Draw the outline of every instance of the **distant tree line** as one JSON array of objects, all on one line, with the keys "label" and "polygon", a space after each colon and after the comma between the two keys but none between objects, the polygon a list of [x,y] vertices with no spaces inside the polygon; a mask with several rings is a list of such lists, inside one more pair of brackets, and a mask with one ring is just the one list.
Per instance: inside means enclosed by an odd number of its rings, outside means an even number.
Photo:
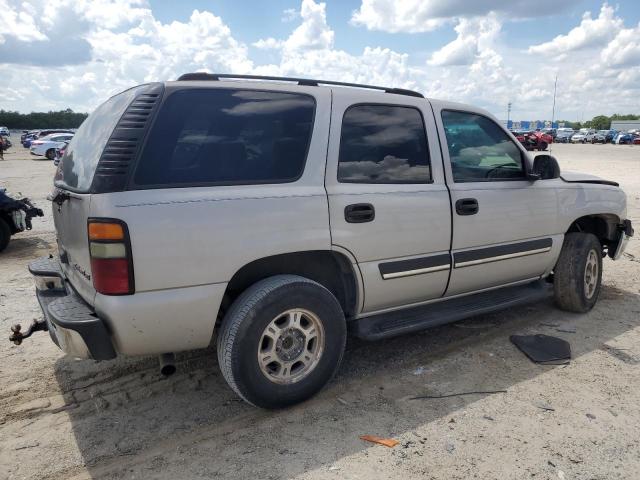
[{"label": "distant tree line", "polygon": [[35,129],[58,128],[78,128],[88,115],[87,113],[79,113],[67,108],[66,110],[43,112],[33,112],[25,114],[15,111],[0,110],[0,126],[5,126],[10,129]]},{"label": "distant tree line", "polygon": [[559,121],[570,128],[578,129],[583,128],[591,128],[597,130],[605,130],[610,129],[612,121],[640,120],[640,115],[628,114],[615,114],[610,116],[602,115],[595,116],[590,120],[580,123],[582,122]]}]

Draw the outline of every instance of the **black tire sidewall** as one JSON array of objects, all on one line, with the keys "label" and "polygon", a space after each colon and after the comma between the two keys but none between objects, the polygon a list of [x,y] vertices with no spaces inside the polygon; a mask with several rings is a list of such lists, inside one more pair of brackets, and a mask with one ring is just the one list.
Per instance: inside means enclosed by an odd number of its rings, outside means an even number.
[{"label": "black tire sidewall", "polygon": [[[266,408],[280,408],[305,400],[317,392],[332,378],[343,355],[346,338],[346,326],[343,313],[335,297],[323,287],[309,282],[295,282],[279,287],[255,305],[242,321],[237,331],[232,349],[232,359],[231,370],[237,386],[242,396],[255,405]],[[325,338],[324,350],[318,363],[308,376],[297,382],[289,385],[276,384],[268,379],[263,373],[258,363],[257,351],[264,329],[276,317],[286,311],[295,308],[302,308],[313,312],[322,322]]]},{"label": "black tire sidewall", "polygon": [[50,160],[56,159],[55,158],[55,151],[54,149],[50,149],[45,152],[45,157]]},{"label": "black tire sidewall", "polygon": [[4,219],[0,217],[0,252],[6,249],[9,243],[11,235],[11,231],[8,225]]},{"label": "black tire sidewall", "polygon": [[[592,309],[596,303],[600,294],[602,277],[602,252],[600,243],[595,235],[588,233],[568,233],[565,238],[565,243],[558,262],[554,271],[554,288],[556,301],[560,307],[566,310],[579,313],[584,313]],[[587,298],[585,293],[584,276],[588,254],[591,249],[595,251],[598,261],[598,274],[596,290],[591,298]]]}]

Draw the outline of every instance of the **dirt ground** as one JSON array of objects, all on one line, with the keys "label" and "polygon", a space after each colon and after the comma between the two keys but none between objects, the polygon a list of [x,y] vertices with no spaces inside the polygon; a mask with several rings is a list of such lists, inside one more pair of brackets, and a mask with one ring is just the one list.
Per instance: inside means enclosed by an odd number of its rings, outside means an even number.
[{"label": "dirt ground", "polygon": [[[516,308],[376,344],[350,340],[338,377],[314,399],[293,408],[275,412],[259,410],[242,403],[223,382],[213,349],[178,355],[178,373],[166,379],[159,375],[156,358],[121,359],[107,362],[77,361],[65,358],[45,333],[38,333],[19,347],[6,341],[11,323],[27,323],[40,316],[27,263],[56,249],[48,195],[54,168],[50,161],[35,161],[19,146],[8,151],[0,165],[0,186],[27,195],[46,211],[45,219],[35,219],[33,231],[17,235],[0,258],[0,395],[0,479],[36,479],[132,478],[147,479],[204,478],[275,479],[523,479],[638,479],[640,461],[640,241],[633,239],[624,258],[617,262],[605,260],[604,285],[599,303],[587,316],[559,312],[550,300],[538,305]],[[628,196],[629,216],[640,231],[640,146],[584,145],[553,145],[553,151],[563,169],[587,172],[620,182]],[[545,333],[569,340],[574,357],[568,366],[541,366],[532,363],[509,342],[510,334]],[[507,393],[413,400],[412,396],[447,394],[479,390],[503,390]],[[358,438],[366,433],[400,440],[395,448],[368,444]]]}]

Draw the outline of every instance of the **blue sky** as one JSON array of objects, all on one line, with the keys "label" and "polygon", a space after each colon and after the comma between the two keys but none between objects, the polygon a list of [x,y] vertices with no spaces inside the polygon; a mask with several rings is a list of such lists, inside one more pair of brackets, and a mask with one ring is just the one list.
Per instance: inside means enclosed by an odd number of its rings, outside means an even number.
[{"label": "blue sky", "polygon": [[640,9],[636,0],[623,0],[615,3],[587,0],[509,0],[353,0],[330,2],[279,0],[254,1],[204,0],[179,1],[149,0],[0,0],[0,108],[28,111],[70,107],[77,110],[90,110],[111,94],[141,82],[171,79],[186,71],[211,71],[316,77],[419,89],[430,96],[477,104],[502,118],[507,103],[511,100],[515,117],[523,119],[549,119],[554,76],[559,75],[558,116],[567,119],[584,119],[599,113],[640,113]]}]

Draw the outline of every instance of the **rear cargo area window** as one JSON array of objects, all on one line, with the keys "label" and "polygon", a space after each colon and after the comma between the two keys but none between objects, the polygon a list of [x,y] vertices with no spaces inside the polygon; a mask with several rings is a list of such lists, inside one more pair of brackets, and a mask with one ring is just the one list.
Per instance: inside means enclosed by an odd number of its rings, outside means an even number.
[{"label": "rear cargo area window", "polygon": [[89,191],[100,158],[107,142],[121,116],[140,90],[146,86],[139,86],[123,92],[110,98],[96,109],[81,125],[71,140],[61,161],[55,180],[55,185],[59,187],[82,193]]},{"label": "rear cargo area window", "polygon": [[301,94],[245,90],[217,89],[189,89],[175,92],[168,97],[161,109],[147,140],[134,177],[134,183],[139,186],[153,187],[222,184],[226,185],[291,182],[299,178],[303,171],[313,126],[315,103],[313,97]]},{"label": "rear cargo area window", "polygon": [[424,124],[420,111],[411,107],[383,105],[356,105],[349,108],[344,114],[341,134],[338,173],[338,181],[349,183],[429,183],[431,179],[430,163]]}]

